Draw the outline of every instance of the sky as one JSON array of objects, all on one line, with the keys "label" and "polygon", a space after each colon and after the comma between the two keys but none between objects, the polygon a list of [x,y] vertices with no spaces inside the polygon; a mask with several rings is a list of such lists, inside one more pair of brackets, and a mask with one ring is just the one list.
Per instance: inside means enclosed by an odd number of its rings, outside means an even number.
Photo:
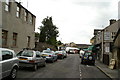
[{"label": "sky", "polygon": [[38,27],[42,25],[42,20],[48,16],[53,18],[53,24],[57,26],[59,31],[59,36],[57,39],[57,40],[61,40],[64,43],[68,43],[73,42],[77,44],[90,44],[90,39],[93,37],[94,29],[102,29],[108,26],[109,26],[109,21],[110,19],[114,19],[118,20],[118,1],[120,0],[17,0],[15,1],[20,1],[23,3],[20,3],[32,13],[36,16],[36,27],[35,32],[40,32],[38,29]]}]

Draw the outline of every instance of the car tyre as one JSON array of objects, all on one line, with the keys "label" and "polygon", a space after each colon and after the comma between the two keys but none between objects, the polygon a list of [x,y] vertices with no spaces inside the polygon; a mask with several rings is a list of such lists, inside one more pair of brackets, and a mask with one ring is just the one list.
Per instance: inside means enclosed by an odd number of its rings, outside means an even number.
[{"label": "car tyre", "polygon": [[36,63],[33,67],[33,70],[36,71],[37,69],[37,65]]},{"label": "car tyre", "polygon": [[46,67],[46,63],[45,61],[43,67]]},{"label": "car tyre", "polygon": [[9,77],[10,77],[11,80],[14,80],[15,79],[17,75],[17,71],[18,69],[17,68],[13,68],[11,72]]},{"label": "car tyre", "polygon": [[83,64],[83,60],[81,60],[81,64]]},{"label": "car tyre", "polygon": [[92,65],[94,66],[95,64],[93,61]]},{"label": "car tyre", "polygon": [[52,63],[54,63],[54,60],[51,60]]}]

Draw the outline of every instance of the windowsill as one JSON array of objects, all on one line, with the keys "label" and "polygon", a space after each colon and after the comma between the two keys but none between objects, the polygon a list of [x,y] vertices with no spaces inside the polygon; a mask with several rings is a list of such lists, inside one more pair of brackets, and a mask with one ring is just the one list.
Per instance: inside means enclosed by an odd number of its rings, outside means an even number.
[{"label": "windowsill", "polygon": [[8,48],[8,45],[2,45],[2,48]]},{"label": "windowsill", "polygon": [[11,48],[18,48],[18,46],[11,46]]}]

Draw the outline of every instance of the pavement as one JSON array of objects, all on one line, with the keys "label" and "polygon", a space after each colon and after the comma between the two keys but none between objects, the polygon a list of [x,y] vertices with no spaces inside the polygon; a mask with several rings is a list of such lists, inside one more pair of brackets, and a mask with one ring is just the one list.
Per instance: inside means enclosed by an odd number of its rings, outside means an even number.
[{"label": "pavement", "polygon": [[[118,76],[118,70],[116,69],[112,69],[108,68],[108,65],[106,65],[101,62],[97,60],[96,59],[96,64],[95,62],[96,67],[102,71],[105,75],[112,79],[118,79],[119,77]],[[119,74],[119,76],[120,76],[120,75]],[[119,80],[120,80],[120,79],[119,79]]]}]

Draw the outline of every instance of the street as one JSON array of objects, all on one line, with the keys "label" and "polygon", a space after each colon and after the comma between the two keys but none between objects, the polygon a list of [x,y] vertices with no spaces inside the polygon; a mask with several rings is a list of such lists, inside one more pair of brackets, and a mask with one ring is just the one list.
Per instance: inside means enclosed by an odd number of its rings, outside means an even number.
[{"label": "street", "polygon": [[36,79],[34,78],[75,78],[79,80],[82,79],[93,78],[95,79],[102,78],[106,80],[106,78],[108,78],[105,74],[100,71],[96,66],[88,65],[84,65],[80,63],[80,59],[78,54],[69,54],[67,58],[63,59],[62,60],[58,59],[59,60],[53,63],[47,63],[46,67],[41,67],[37,69],[39,70],[35,71],[33,71],[29,68],[28,70],[27,68],[19,69],[17,77],[17,79],[29,78],[33,79],[32,78]]}]

